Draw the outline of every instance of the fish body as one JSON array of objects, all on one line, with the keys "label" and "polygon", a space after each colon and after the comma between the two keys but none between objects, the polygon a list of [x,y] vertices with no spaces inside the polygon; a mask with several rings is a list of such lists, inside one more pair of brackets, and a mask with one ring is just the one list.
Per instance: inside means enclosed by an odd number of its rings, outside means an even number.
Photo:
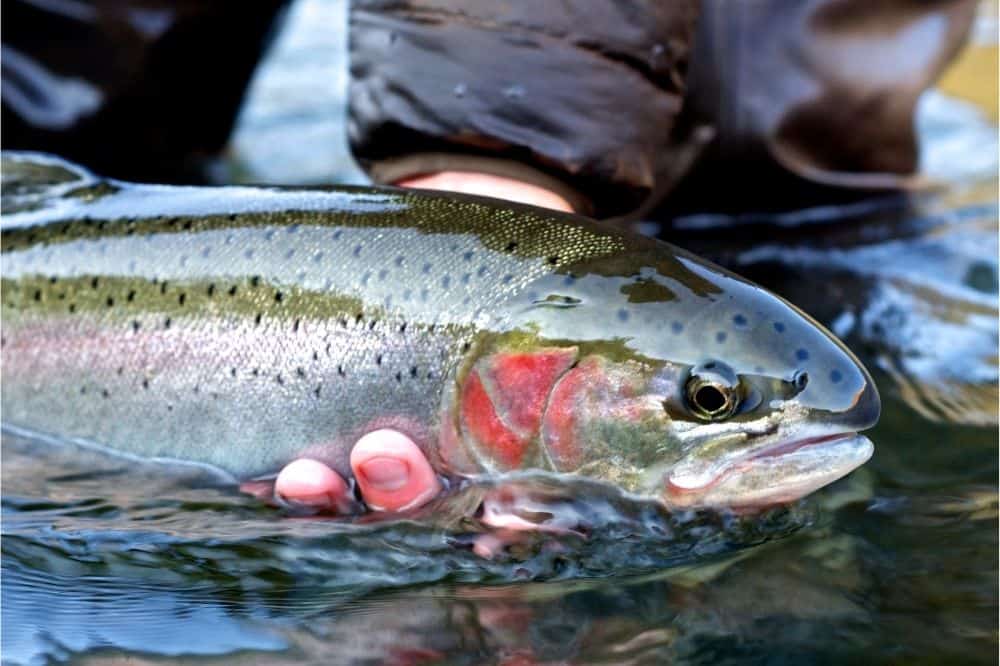
[{"label": "fish body", "polygon": [[485,199],[384,189],[201,188],[136,185],[101,179],[74,165],[43,155],[7,153],[3,158],[2,315],[2,405],[4,425],[141,456],[206,463],[242,479],[273,473],[296,456],[317,457],[347,475],[350,448],[361,435],[379,427],[393,427],[413,437],[442,475],[461,476],[529,469],[588,475],[680,505],[760,503],[797,497],[850,471],[871,456],[871,443],[855,432],[874,424],[880,407],[872,379],[848,350],[817,324],[781,298],[677,248],[575,217]]}]

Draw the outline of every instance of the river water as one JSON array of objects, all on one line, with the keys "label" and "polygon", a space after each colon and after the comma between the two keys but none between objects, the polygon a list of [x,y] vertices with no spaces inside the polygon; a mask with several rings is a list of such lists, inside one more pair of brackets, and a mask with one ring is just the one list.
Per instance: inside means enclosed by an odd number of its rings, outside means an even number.
[{"label": "river water", "polygon": [[[560,496],[588,532],[528,540],[493,560],[480,559],[469,548],[476,527],[434,504],[398,522],[351,522],[289,517],[195,473],[181,475],[14,437],[3,440],[2,589],[2,655],[4,663],[255,663],[464,664],[995,663],[998,649],[997,262],[996,116],[937,91],[922,101],[920,123],[926,170],[946,184],[943,192],[914,200],[880,199],[845,208],[801,211],[776,218],[693,216],[676,221],[677,242],[723,263],[802,306],[838,333],[873,372],[883,398],[883,419],[871,434],[876,455],[859,471],[799,504],[754,517],[691,513],[671,515],[593,487],[578,488],[586,503]],[[238,174],[249,180],[283,180],[280,171],[263,172],[254,165],[276,163],[251,149],[267,133],[297,131],[282,110],[267,107],[267,86],[289,81],[283,71],[310,33],[301,29],[294,38],[282,37],[257,86],[233,145]],[[347,162],[306,164],[316,178],[357,179]],[[314,22],[332,4],[320,1],[297,4],[289,22]],[[316,137],[330,128],[312,124]]]}]

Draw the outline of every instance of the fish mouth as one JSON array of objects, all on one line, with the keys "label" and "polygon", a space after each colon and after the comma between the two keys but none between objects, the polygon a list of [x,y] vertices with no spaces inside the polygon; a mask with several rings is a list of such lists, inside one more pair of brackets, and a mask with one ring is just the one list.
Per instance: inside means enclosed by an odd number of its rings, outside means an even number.
[{"label": "fish mouth", "polygon": [[846,475],[869,460],[875,448],[868,438],[855,432],[838,432],[782,441],[755,450],[707,473],[695,474],[668,474],[663,495],[664,502],[670,507],[756,509],[795,501]]}]

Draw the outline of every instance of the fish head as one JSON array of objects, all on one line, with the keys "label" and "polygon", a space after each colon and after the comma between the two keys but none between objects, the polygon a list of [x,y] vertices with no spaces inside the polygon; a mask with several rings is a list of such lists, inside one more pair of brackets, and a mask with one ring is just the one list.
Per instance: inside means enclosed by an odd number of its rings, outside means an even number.
[{"label": "fish head", "polygon": [[[543,468],[605,480],[635,494],[657,497],[674,507],[759,507],[793,501],[839,478],[870,459],[874,445],[859,432],[874,425],[880,413],[880,398],[868,371],[836,337],[796,307],[760,287],[679,250],[671,249],[670,262],[646,255],[635,258],[629,271],[594,271],[578,266],[571,282],[558,275],[541,280],[515,322],[518,335],[495,345],[471,365],[462,388],[460,425],[478,462],[491,469]],[[551,307],[551,303],[572,303],[573,307]]]}]

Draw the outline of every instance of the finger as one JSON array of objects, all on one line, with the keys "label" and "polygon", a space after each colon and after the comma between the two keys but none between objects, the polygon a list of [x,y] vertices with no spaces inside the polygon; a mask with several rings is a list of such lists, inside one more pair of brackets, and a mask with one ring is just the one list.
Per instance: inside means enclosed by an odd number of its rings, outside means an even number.
[{"label": "finger", "polygon": [[450,191],[474,194],[523,203],[566,212],[573,212],[573,208],[569,201],[559,194],[543,187],[506,177],[483,173],[463,171],[445,171],[408,178],[394,183],[401,187]]},{"label": "finger", "polygon": [[333,511],[339,513],[353,513],[353,498],[349,486],[339,475],[322,462],[306,458],[302,458],[291,462],[282,469],[274,483],[274,494],[277,499],[295,507],[304,507],[319,511]]},{"label": "finger", "polygon": [[367,434],[358,441],[351,453],[350,463],[365,503],[372,509],[388,511],[398,511],[417,507],[427,502],[441,490],[441,484],[423,453],[415,443],[402,433],[393,430],[383,429]]}]

